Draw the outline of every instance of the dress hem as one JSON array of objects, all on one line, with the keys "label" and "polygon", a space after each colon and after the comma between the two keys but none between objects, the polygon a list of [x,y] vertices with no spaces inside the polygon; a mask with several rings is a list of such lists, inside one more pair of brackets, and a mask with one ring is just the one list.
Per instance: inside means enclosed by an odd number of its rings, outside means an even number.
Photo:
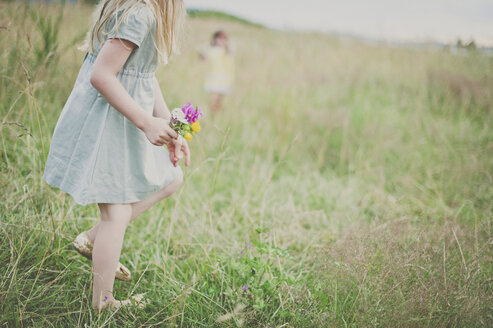
[{"label": "dress hem", "polygon": [[[132,197],[119,197],[115,196],[99,197],[91,197],[84,200],[80,199],[84,197],[76,196],[76,191],[71,189],[68,185],[64,186],[59,186],[56,182],[52,181],[49,177],[44,177],[43,179],[46,183],[52,187],[57,188],[71,196],[74,201],[78,204],[84,206],[91,204],[97,204],[101,203],[106,204],[129,204],[137,202],[142,200],[171,184],[175,179],[161,185],[150,190],[142,192],[138,192],[132,191],[133,195]],[[122,194],[126,194],[123,191]]]}]

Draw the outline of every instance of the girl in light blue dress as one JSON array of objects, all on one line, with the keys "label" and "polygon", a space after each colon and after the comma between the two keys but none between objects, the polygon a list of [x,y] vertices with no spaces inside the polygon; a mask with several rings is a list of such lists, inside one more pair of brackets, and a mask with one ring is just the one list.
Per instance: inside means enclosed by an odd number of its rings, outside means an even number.
[{"label": "girl in light blue dress", "polygon": [[130,304],[131,300],[117,301],[113,296],[114,278],[130,281],[130,271],[118,262],[126,228],[131,221],[162,199],[174,193],[182,182],[182,171],[177,164],[179,160],[178,154],[185,153],[185,165],[189,166],[190,154],[186,141],[169,127],[170,114],[155,77],[155,71],[159,63],[166,63],[169,54],[173,53],[176,47],[176,39],[184,14],[183,0],[102,0],[95,12],[95,21],[87,37],[87,53],[72,91],[63,109],[55,129],[44,173],[44,181],[68,193],[81,205],[98,203],[102,220],[90,230],[78,235],[73,246],[83,255],[93,260],[93,303],[95,309],[112,308]]}]

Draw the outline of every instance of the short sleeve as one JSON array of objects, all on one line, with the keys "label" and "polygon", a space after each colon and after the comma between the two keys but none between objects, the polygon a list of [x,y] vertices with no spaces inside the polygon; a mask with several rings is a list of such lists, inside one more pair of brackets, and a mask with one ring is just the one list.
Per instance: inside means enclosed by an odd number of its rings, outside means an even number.
[{"label": "short sleeve", "polygon": [[[113,38],[125,39],[133,43],[138,47],[140,47],[142,43],[151,31],[152,26],[155,22],[154,16],[149,8],[145,7],[140,7],[131,11],[127,15],[122,21],[119,26],[113,26],[108,35],[108,39]],[[115,17],[113,21],[117,21],[119,17]]]}]

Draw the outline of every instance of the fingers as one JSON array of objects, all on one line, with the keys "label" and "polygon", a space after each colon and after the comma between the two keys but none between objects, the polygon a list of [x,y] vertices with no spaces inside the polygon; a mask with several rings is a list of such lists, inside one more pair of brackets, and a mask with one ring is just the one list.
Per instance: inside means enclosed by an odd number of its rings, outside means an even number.
[{"label": "fingers", "polygon": [[171,141],[166,144],[168,146],[169,156],[170,159],[172,164],[176,167],[178,164],[178,162],[179,160],[177,155],[176,152],[177,149],[174,141]]},{"label": "fingers", "polygon": [[178,133],[168,126],[167,133],[168,137],[171,139],[177,139],[178,137]]},{"label": "fingers", "polygon": [[182,145],[182,148],[185,155],[185,166],[187,166],[187,168],[190,164],[191,156],[190,151],[188,145],[188,144],[185,140]]},{"label": "fingers", "polygon": [[173,141],[174,145],[178,148],[181,147],[182,144],[184,140],[182,136],[179,135],[176,139],[173,139]]},{"label": "fingers", "polygon": [[176,135],[169,134],[166,136],[167,142],[173,142],[177,140],[178,136],[179,135],[174,136]]},{"label": "fingers", "polygon": [[183,159],[182,145],[184,141],[183,137],[179,136],[178,137],[178,138],[173,140],[175,147],[175,152],[177,160],[181,160],[182,157]]},{"label": "fingers", "polygon": [[160,128],[159,133],[159,139],[163,139],[162,140],[165,144],[178,138],[178,133],[169,126],[169,122],[163,119],[162,119],[165,123],[165,125],[162,130]]},{"label": "fingers", "polygon": [[171,152],[170,153],[170,159],[173,165],[174,166],[176,167],[178,163],[178,161],[174,152],[175,151]]},{"label": "fingers", "polygon": [[169,121],[161,118],[155,118],[154,116],[149,125],[144,132],[149,141],[154,145],[158,146],[162,146],[167,143],[174,140],[178,137],[178,133],[172,129],[169,125]]},{"label": "fingers", "polygon": [[169,146],[171,145],[167,144],[169,156],[170,158],[170,160],[175,167],[176,165],[174,149]]},{"label": "fingers", "polygon": [[159,138],[153,142],[151,143],[154,145],[158,146],[162,146],[166,144],[166,142],[165,138],[161,138],[163,137]]},{"label": "fingers", "polygon": [[178,138],[166,143],[168,149],[171,162],[176,167],[181,158],[185,157],[185,166],[189,167],[191,160],[191,156],[189,147],[187,141],[183,137],[179,136]]},{"label": "fingers", "polygon": [[170,158],[170,160],[175,167],[177,166],[178,161],[176,155],[176,148],[174,143],[173,142],[169,142],[165,145],[167,146]]}]

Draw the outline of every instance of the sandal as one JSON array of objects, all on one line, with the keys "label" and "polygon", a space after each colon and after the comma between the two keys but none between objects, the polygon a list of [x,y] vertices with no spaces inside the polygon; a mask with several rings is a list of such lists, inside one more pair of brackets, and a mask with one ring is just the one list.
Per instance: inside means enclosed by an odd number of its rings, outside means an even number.
[{"label": "sandal", "polygon": [[132,296],[130,299],[124,300],[118,300],[105,298],[105,300],[97,307],[92,308],[99,312],[106,309],[113,310],[117,310],[122,308],[126,308],[133,307],[140,309],[144,309],[150,302],[148,298],[145,298],[146,293]]},{"label": "sandal", "polygon": [[[92,260],[92,256],[93,244],[89,238],[86,232],[81,232],[75,239],[73,243],[74,249],[81,255],[85,257],[90,260]],[[131,274],[130,270],[120,263],[119,262],[115,274],[115,278],[122,281],[129,282],[131,279]]]}]

